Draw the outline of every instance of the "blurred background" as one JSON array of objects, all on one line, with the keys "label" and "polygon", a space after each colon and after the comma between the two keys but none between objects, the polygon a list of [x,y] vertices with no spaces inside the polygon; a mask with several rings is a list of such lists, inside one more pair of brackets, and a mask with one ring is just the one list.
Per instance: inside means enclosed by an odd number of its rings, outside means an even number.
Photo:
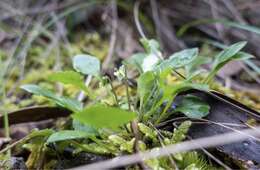
[{"label": "blurred background", "polygon": [[[228,95],[231,88],[239,93],[230,93],[231,97],[241,100],[257,109],[260,109],[259,95],[260,73],[260,10],[260,0],[187,0],[183,1],[175,0],[145,0],[139,1],[127,0],[32,0],[0,0],[0,90],[1,96],[0,109],[8,111],[31,105],[35,102],[41,103],[43,99],[36,96],[30,97],[19,89],[20,84],[34,83],[51,88],[46,79],[51,72],[71,68],[71,59],[74,55],[84,53],[96,56],[102,60],[104,73],[111,74],[115,67],[119,66],[122,60],[143,49],[139,43],[141,37],[153,38],[159,41],[164,56],[186,48],[199,47],[201,55],[211,58],[219,51],[227,45],[243,40],[248,42],[245,51],[255,56],[255,58],[247,61],[230,63],[219,73],[217,79],[221,86],[220,90],[224,91]],[[210,63],[204,67],[210,69]]]}]

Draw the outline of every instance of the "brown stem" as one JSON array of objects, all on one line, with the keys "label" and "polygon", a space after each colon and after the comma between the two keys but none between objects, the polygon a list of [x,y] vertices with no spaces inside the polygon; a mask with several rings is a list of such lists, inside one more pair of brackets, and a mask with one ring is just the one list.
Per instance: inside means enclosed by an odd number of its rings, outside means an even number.
[{"label": "brown stem", "polygon": [[[133,120],[131,123],[131,128],[133,133],[135,137],[134,149],[134,153],[138,153],[140,152],[138,142],[140,138],[140,136],[138,128],[138,122],[137,120]],[[138,166],[142,169],[150,169],[141,159],[140,162],[139,161]]]}]

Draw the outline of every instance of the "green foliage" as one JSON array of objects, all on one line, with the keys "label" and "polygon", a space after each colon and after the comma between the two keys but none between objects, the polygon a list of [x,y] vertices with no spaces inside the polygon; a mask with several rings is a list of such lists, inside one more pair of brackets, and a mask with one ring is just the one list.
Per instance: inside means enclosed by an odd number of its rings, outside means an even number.
[{"label": "green foliage", "polygon": [[138,78],[137,83],[138,84],[137,91],[139,95],[140,99],[140,104],[142,108],[143,102],[144,104],[147,100],[149,96],[153,90],[153,89],[155,86],[156,81],[155,76],[152,72],[147,72],[143,74]]},{"label": "green foliage", "polygon": [[[140,100],[140,118],[142,118],[144,113],[147,112],[149,113],[145,115],[145,120],[147,120],[157,112],[159,108],[164,102],[168,102],[168,103],[157,121],[158,122],[168,117],[167,109],[168,109],[175,96],[179,93],[186,90],[195,88],[196,89],[201,89],[201,85],[185,82],[178,84],[179,85],[170,86],[164,83],[164,80],[171,71],[172,69],[176,69],[190,65],[188,68],[191,73],[192,69],[197,65],[192,65],[193,61],[197,61],[198,64],[205,63],[196,60],[198,55],[198,49],[196,48],[183,50],[172,55],[167,60],[162,60],[161,53],[159,50],[159,44],[152,40],[141,39],[141,41],[144,46],[146,53],[141,53],[133,56],[125,62],[129,64],[134,66],[138,69],[141,74],[138,79],[137,82],[138,85],[137,90]],[[194,72],[189,78],[194,77],[201,72]],[[207,88],[203,87],[203,91]]]},{"label": "green foliage", "polygon": [[243,60],[251,58],[253,56],[246,54],[248,53],[239,52],[246,44],[247,43],[243,41],[234,44],[228,47],[222,51],[216,56],[215,55],[215,60],[214,60],[211,72],[208,75],[205,80],[205,83],[209,83],[219,70],[227,63],[232,60]]},{"label": "green foliage", "polygon": [[[191,126],[191,121],[185,121],[171,132],[167,133],[166,137],[162,137],[160,129],[153,129],[151,124],[155,126],[174,114],[180,112],[190,118],[201,118],[208,115],[210,109],[209,105],[198,97],[187,94],[182,94],[181,102],[177,102],[177,107],[172,107],[176,96],[183,92],[191,89],[195,89],[203,91],[209,91],[208,84],[219,70],[227,63],[232,60],[246,59],[252,57],[246,53],[238,52],[245,46],[246,42],[240,42],[232,45],[216,55],[211,71],[202,83],[196,79],[201,74],[200,65],[210,62],[207,58],[199,56],[197,48],[187,49],[173,54],[164,60],[158,42],[154,40],[141,39],[141,42],[145,48],[145,52],[136,54],[129,58],[124,63],[134,67],[138,70],[139,74],[136,78],[137,82],[137,87],[130,85],[130,81],[127,76],[127,67],[123,65],[113,73],[117,79],[113,82],[106,78],[101,76],[100,61],[95,57],[88,55],[76,55],[73,59],[73,67],[78,72],[70,71],[66,71],[54,73],[49,76],[49,81],[72,85],[77,90],[82,90],[91,97],[81,103],[76,100],[62,96],[58,96],[51,91],[36,85],[23,85],[21,88],[36,95],[40,95],[45,97],[63,107],[73,111],[71,118],[72,122],[63,130],[55,132],[51,131],[42,136],[45,142],[41,142],[41,147],[45,143],[55,143],[59,149],[63,149],[68,146],[75,148],[74,153],[87,152],[99,154],[118,155],[126,153],[133,153],[137,145],[142,152],[148,148],[161,147],[162,144],[174,144],[185,140],[187,132]],[[190,156],[190,152],[172,155],[181,169],[204,169],[204,160],[197,156],[197,152]],[[145,161],[145,163],[153,168],[172,168],[169,163],[171,159],[167,158],[158,158]],[[168,79],[175,70],[184,71],[187,79],[169,83]],[[88,77],[95,76],[92,88],[97,88],[95,92],[97,97],[93,97],[93,91],[90,91],[85,83],[81,74],[87,75]],[[139,130],[140,135],[137,143],[135,139],[136,134],[131,133],[135,130]],[[114,83],[120,83],[117,90],[114,87]],[[133,127],[135,122],[129,123],[134,120],[137,120],[137,127]],[[186,158],[193,161],[183,164]],[[126,125],[133,125],[132,130],[127,126],[123,128]],[[116,102],[111,102],[113,96]],[[121,109],[128,108],[128,111]],[[43,148],[35,148],[39,150]],[[30,135],[35,135],[34,132]]]},{"label": "green foliage", "polygon": [[192,163],[194,164],[191,164],[184,169],[185,170],[199,170],[201,169],[197,167],[196,164]]},{"label": "green foliage", "polygon": [[74,85],[79,88],[84,89],[83,77],[78,73],[73,71],[63,71],[61,72],[62,71],[51,74],[48,78],[50,80],[54,82],[56,81],[60,82],[64,84],[70,84]]},{"label": "green foliage", "polygon": [[196,48],[188,49],[175,53],[168,58],[170,59],[162,60],[161,52],[159,50],[159,44],[154,42],[154,40],[150,40],[150,41],[146,40],[142,40],[142,44],[143,43],[147,53],[139,53],[132,56],[128,59],[127,58],[126,63],[134,66],[138,69],[140,73],[150,71],[162,72],[166,69],[171,68],[171,69],[175,69],[186,66],[187,65],[197,58],[198,53],[198,49]]},{"label": "green foliage", "polygon": [[191,22],[184,25],[177,31],[177,35],[180,36],[182,36],[190,27],[198,25],[206,24],[210,24],[219,23],[224,25],[224,26],[237,28],[248,31],[253,33],[260,34],[260,29],[257,27],[249,25],[239,23],[226,20],[216,19],[200,19]]},{"label": "green foliage", "polygon": [[160,46],[158,42],[156,40],[152,39],[148,40],[149,39],[142,39],[140,40],[144,48],[148,54],[154,54],[158,55],[156,54],[160,53]]},{"label": "green foliage", "polygon": [[[169,112],[168,110],[173,100],[179,93],[190,89],[209,90],[206,84],[199,84],[191,82],[192,79],[201,73],[197,68],[199,66],[209,61],[204,58],[198,56],[198,48],[187,49],[173,54],[167,59],[163,60],[159,45],[155,40],[142,39],[141,42],[145,49],[146,53],[139,53],[126,60],[127,63],[136,67],[139,71],[140,75],[137,79],[137,89],[138,99],[140,102],[139,110],[137,108],[133,108],[139,111],[139,116],[141,121],[144,117],[144,121],[153,120],[156,124],[165,119],[173,113],[182,112],[187,116],[193,118],[200,118],[206,116],[209,112],[209,106],[198,98],[194,96],[185,96],[180,104],[173,112]],[[110,113],[115,121],[111,121],[107,127],[114,128],[124,123],[120,123],[120,119],[116,119],[117,115],[111,111],[112,107],[105,107],[101,109],[99,104],[94,106],[88,107],[82,111],[81,103],[63,96],[57,96],[50,91],[35,85],[24,85],[22,88],[37,95],[45,96],[63,107],[67,108],[77,113],[73,115],[73,118],[79,121],[79,122],[73,125],[80,125],[80,122],[85,125],[74,127],[84,127],[92,125],[84,130],[92,129],[91,126],[94,126],[95,128],[106,127],[102,119],[103,114],[107,112]],[[232,59],[243,59],[251,57],[245,53],[239,51],[245,46],[246,42],[239,42],[227,48],[216,56],[213,65],[213,69],[205,80],[207,84],[221,67]],[[82,74],[98,76],[100,75],[100,63],[97,58],[89,55],[76,55],[73,59],[73,68]],[[83,84],[83,78],[79,73],[71,71],[65,71],[52,74],[49,79],[53,81],[58,81],[64,84],[70,84],[90,95],[88,88]],[[172,70],[178,69],[180,68],[185,68],[188,76],[187,81],[183,81],[172,85],[165,83],[165,80]],[[121,73],[119,68],[117,72],[119,78],[121,77],[126,73]],[[89,116],[96,116],[96,121],[94,118]],[[85,119],[81,119],[84,114]],[[122,77],[118,80],[123,81]],[[117,99],[115,92],[113,92],[114,95]]]},{"label": "green foliage", "polygon": [[100,61],[95,57],[88,55],[83,54],[81,55],[76,55],[73,59],[73,68],[77,71],[86,75],[90,75],[97,76],[100,74]]},{"label": "green foliage", "polygon": [[[169,140],[169,142],[167,142],[166,138],[165,140],[166,144],[175,144],[183,141],[184,140],[185,140],[187,134],[190,127],[191,127],[192,123],[191,121],[186,121],[182,122],[177,128],[175,128],[172,134],[172,136]],[[178,153],[174,155],[174,157],[176,160],[183,161],[184,159],[183,160],[184,155],[182,153]]]},{"label": "green foliage", "polygon": [[[173,101],[173,100],[177,95],[178,94],[184,91],[190,90],[191,89],[195,89],[204,91],[208,91],[208,86],[204,84],[191,83],[186,81],[179,83],[173,86],[163,86],[163,89],[165,93],[163,97],[161,98],[159,104],[157,105],[161,105],[161,104],[166,101],[167,103],[163,111],[157,120],[156,123],[160,123],[160,121],[164,120],[170,116],[171,114],[176,112],[176,110],[173,111],[175,112],[167,112]],[[193,104],[191,103],[185,103],[188,104]]]},{"label": "green foliage", "polygon": [[142,43],[144,47],[146,52],[144,53],[138,53],[134,55],[133,55],[128,59],[124,62],[127,62],[125,63],[131,65],[137,68],[140,73],[141,73],[154,70],[157,64],[159,64],[162,58],[162,55],[160,51],[159,50],[160,47],[158,42],[154,40],[141,39],[141,43]]},{"label": "green foliage", "polygon": [[190,63],[185,66],[186,75],[187,79],[191,80],[192,79],[197,75],[199,75],[199,74],[203,72],[201,71],[205,71],[207,70],[203,70],[199,68],[200,66],[204,64],[208,64],[211,61],[210,58],[199,56],[197,57]]},{"label": "green foliage", "polygon": [[110,128],[116,130],[121,126],[126,123],[127,123],[132,120],[136,117],[136,113],[123,110],[119,108],[117,108],[101,105],[93,105],[95,106],[90,106],[83,110],[74,114],[72,117],[77,120],[83,123],[94,127],[98,129],[99,128]]},{"label": "green foliage", "polygon": [[221,66],[232,59],[234,59],[235,55],[246,45],[246,42],[242,41],[243,42],[239,42],[232,45],[220,52],[215,58],[215,60],[213,64],[213,68],[216,68]]},{"label": "green foliage", "polygon": [[153,142],[158,142],[157,135],[158,137],[158,133],[150,128],[144,124],[142,123],[138,123],[138,127],[141,133],[145,135],[145,137],[147,137],[151,139],[152,139]]},{"label": "green foliage", "polygon": [[70,84],[75,86],[79,88],[79,89],[86,90],[85,86],[83,82],[83,78],[79,73],[72,71],[64,71],[62,72],[57,72],[52,74],[47,78],[51,81],[56,82],[56,81],[60,82],[64,84]]},{"label": "green foliage", "polygon": [[90,134],[97,135],[98,135],[98,131],[94,128],[89,125],[81,123],[80,121],[73,119],[72,122],[73,129],[76,131],[82,131]]},{"label": "green foliage", "polygon": [[177,162],[180,169],[188,169],[192,168],[202,170],[208,170],[213,169],[217,170],[218,168],[211,166],[207,161],[205,157],[201,154],[197,152],[193,151],[185,153],[182,154],[182,160],[181,160]]},{"label": "green foliage", "polygon": [[27,91],[36,95],[44,96],[45,97],[49,99],[59,105],[72,111],[78,111],[82,109],[82,104],[76,100],[61,96],[58,96],[54,94],[54,93],[49,90],[40,87],[36,85],[27,84],[29,85],[25,85],[21,86],[21,88]]},{"label": "green foliage", "polygon": [[120,151],[126,151],[130,153],[132,153],[133,152],[135,139],[133,139],[129,141],[127,141],[121,137],[117,135],[111,135],[107,138],[116,146],[119,146]]},{"label": "green foliage", "polygon": [[44,89],[36,85],[30,84],[26,85],[22,85],[21,88],[22,89],[27,91],[36,95],[40,95],[50,98],[55,98],[55,95],[50,91],[46,89]]},{"label": "green foliage", "polygon": [[169,59],[164,60],[159,64],[157,65],[156,70],[161,71],[162,71],[169,68],[174,69],[180,68],[185,66],[191,63],[198,55],[198,49],[196,48],[191,48],[193,49],[188,49],[175,53],[169,57]]},{"label": "green foliage", "polygon": [[186,135],[192,123],[191,121],[185,121],[181,123],[182,124],[177,127],[179,128],[175,128],[171,139],[171,143],[178,143],[182,141],[186,138]]},{"label": "green foliage", "polygon": [[42,130],[34,130],[26,137],[26,141],[27,140],[41,136],[48,137],[52,134],[53,134],[54,131],[51,129],[44,129]]},{"label": "green foliage", "polygon": [[260,75],[260,67],[258,66],[253,62],[249,60],[245,60],[245,63],[251,68],[259,75]]},{"label": "green foliage", "polygon": [[81,131],[71,130],[65,130],[57,132],[56,132],[49,136],[48,141],[47,139],[47,143],[51,143],[61,141],[75,139],[85,138],[91,136],[91,134]]},{"label": "green foliage", "polygon": [[81,90],[83,90],[85,93],[93,98],[93,96],[89,91],[89,89],[85,86],[83,78],[83,76],[76,72],[72,71],[64,71],[62,72],[57,72],[52,74],[47,78],[51,81],[56,82],[56,81],[60,82],[64,84],[69,84],[74,86]]},{"label": "green foliage", "polygon": [[176,111],[178,111],[186,115],[187,117],[192,118],[201,118],[207,116],[209,114],[209,110],[210,108],[208,104],[200,99],[199,97],[191,95],[188,95],[184,96],[180,104],[175,110]]},{"label": "green foliage", "polygon": [[137,53],[133,55],[129,58],[125,60],[127,61],[125,61],[126,63],[127,64],[134,67],[138,69],[139,73],[142,73],[143,72],[142,65],[143,62],[145,57],[146,57],[146,54],[144,53]]}]

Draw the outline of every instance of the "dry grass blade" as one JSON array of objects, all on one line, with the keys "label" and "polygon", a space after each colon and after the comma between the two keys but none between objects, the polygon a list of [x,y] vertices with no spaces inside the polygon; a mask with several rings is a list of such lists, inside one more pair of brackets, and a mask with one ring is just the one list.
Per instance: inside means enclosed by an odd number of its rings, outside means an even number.
[{"label": "dry grass blade", "polygon": [[140,153],[129,155],[117,157],[116,158],[100,162],[94,163],[89,165],[77,167],[78,168],[73,168],[73,170],[100,169],[106,169],[125,166],[131,164],[137,163],[141,160],[145,160],[159,157],[163,156],[167,156],[169,153],[172,154],[189,151],[201,148],[201,147],[206,148],[214,147],[216,146],[228,144],[246,139],[247,139],[249,134],[250,135],[256,137],[260,137],[260,132],[259,134],[260,126],[259,126],[254,129],[252,129],[242,130],[241,133],[234,132],[208,137],[182,142],[177,144],[171,145],[161,148],[157,148]]}]

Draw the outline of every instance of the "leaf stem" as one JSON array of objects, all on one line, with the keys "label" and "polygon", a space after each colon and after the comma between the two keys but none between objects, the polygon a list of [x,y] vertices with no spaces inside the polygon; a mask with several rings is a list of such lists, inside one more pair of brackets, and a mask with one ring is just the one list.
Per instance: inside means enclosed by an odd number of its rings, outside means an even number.
[{"label": "leaf stem", "polygon": [[168,102],[160,116],[156,121],[155,124],[158,124],[159,123],[166,118],[167,118],[168,114],[167,110],[168,110],[172,103],[172,102],[176,96],[178,94],[173,94],[172,98],[170,98]]},{"label": "leaf stem", "polygon": [[115,91],[115,89],[112,82],[110,78],[108,76],[108,80],[111,88],[112,93],[114,97],[114,101],[115,100],[117,106],[119,106],[119,101],[117,95]]},{"label": "leaf stem", "polygon": [[203,81],[204,84],[209,84],[213,78],[216,73],[217,72],[214,71],[210,72],[210,73]]},{"label": "leaf stem", "polygon": [[126,87],[126,93],[128,105],[128,109],[130,112],[131,108],[130,100],[129,89],[128,81],[127,72],[127,68],[125,64],[124,66],[124,70],[125,74],[124,83]]},{"label": "leaf stem", "polygon": [[[5,133],[5,137],[9,139],[10,137],[10,131],[9,124],[8,115],[6,111],[4,113],[4,125]],[[11,151],[9,148],[7,151],[7,156],[9,160],[11,157]]]}]

